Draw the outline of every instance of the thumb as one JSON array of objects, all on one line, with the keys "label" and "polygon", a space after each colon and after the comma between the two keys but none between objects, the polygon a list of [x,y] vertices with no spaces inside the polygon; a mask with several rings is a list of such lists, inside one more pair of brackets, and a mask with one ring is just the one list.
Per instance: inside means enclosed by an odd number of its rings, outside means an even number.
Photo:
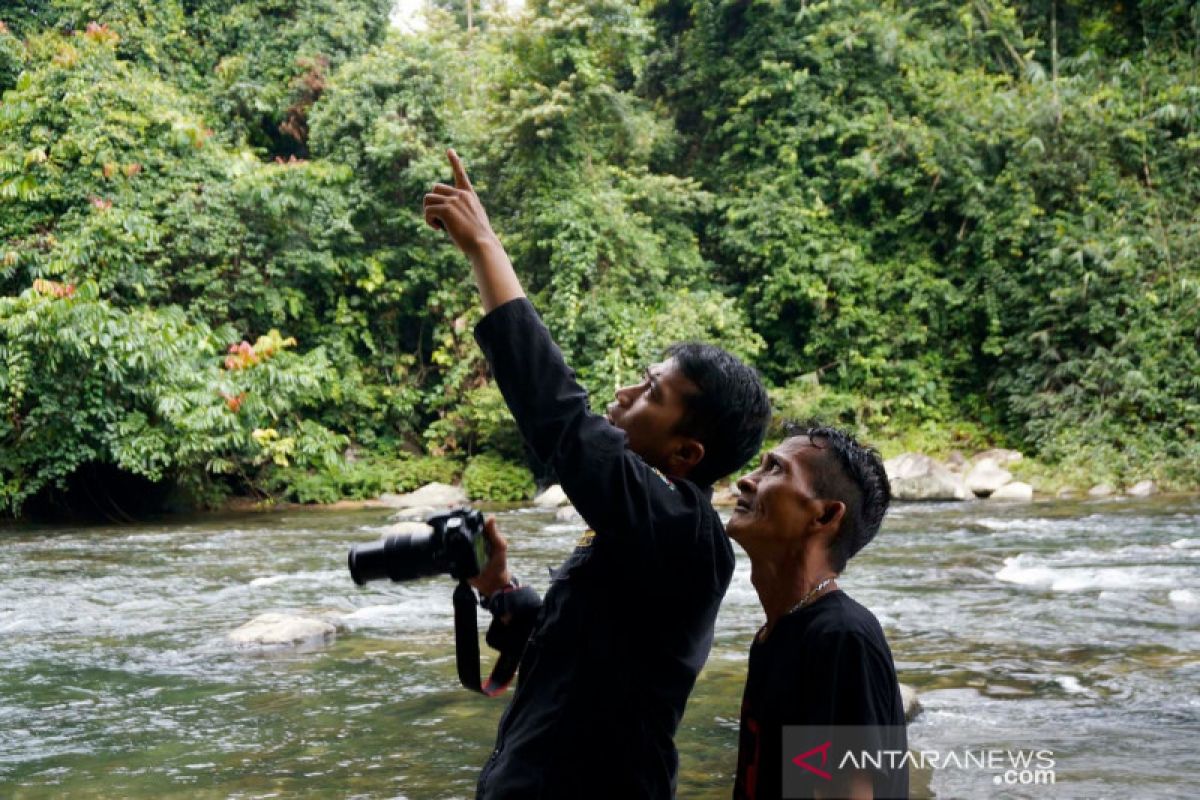
[{"label": "thumb", "polygon": [[467,175],[461,160],[453,148],[447,150],[447,155],[453,170],[456,189],[472,191],[473,187]]},{"label": "thumb", "polygon": [[484,530],[485,538],[491,546],[493,552],[500,551],[505,551],[507,547],[506,539],[499,533],[494,516],[489,516],[485,521]]}]

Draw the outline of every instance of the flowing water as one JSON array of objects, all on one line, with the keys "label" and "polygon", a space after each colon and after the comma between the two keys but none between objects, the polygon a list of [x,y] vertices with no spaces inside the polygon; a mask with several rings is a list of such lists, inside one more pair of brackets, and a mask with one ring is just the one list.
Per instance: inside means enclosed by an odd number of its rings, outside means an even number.
[{"label": "flowing water", "polygon": [[[467,694],[455,684],[449,579],[355,588],[343,567],[348,545],[376,538],[387,513],[278,513],[117,527],[0,529],[0,798],[470,797],[504,702]],[[889,637],[902,681],[917,687],[925,709],[909,728],[913,751],[1052,750],[1054,785],[1002,784],[999,770],[953,767],[915,771],[915,785],[940,797],[1196,797],[1200,786],[1200,499],[1077,503],[901,505],[890,515],[880,538],[853,562],[841,585],[878,615]],[[718,622],[716,643],[679,731],[681,798],[729,797],[736,754],[736,729],[747,647],[762,617],[740,550],[738,569]],[[499,514],[516,571],[544,590],[546,571],[574,546],[583,525],[556,524],[549,513],[524,509]],[[341,627],[335,641],[305,649],[245,650],[227,643],[228,632],[263,612],[295,612],[331,619]]]}]

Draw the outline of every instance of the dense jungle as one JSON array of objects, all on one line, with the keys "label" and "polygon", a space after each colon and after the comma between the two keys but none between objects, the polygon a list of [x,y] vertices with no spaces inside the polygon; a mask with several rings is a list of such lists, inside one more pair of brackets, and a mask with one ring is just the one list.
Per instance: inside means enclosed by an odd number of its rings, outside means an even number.
[{"label": "dense jungle", "polygon": [[1022,473],[1041,491],[1151,479],[1170,491],[1200,487],[1200,5],[1184,0],[825,0],[530,0],[518,10],[438,0],[417,29],[391,25],[389,0],[8,0],[0,13],[0,505],[12,517],[69,507],[118,512],[219,505],[235,498],[317,504],[411,489],[430,481],[461,481],[476,500],[523,501],[551,477],[528,459],[471,334],[481,314],[466,260],[419,213],[430,184],[450,179],[444,149],[459,151],[532,298],[599,406],[677,339],[714,340],[755,364],[769,382],[779,418],[816,418],[853,429],[888,454],[1013,447],[1028,455]]}]

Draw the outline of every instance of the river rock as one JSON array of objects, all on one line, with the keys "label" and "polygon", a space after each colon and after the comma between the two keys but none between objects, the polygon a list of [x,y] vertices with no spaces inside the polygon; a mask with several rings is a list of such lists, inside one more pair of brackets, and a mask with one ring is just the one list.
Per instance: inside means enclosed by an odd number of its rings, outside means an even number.
[{"label": "river rock", "polygon": [[265,613],[229,633],[228,637],[231,642],[245,646],[310,646],[322,644],[332,639],[336,633],[336,626],[326,621],[308,617],[277,613]]},{"label": "river rock", "polygon": [[439,509],[432,506],[413,506],[413,507],[401,509],[391,516],[392,522],[412,521],[423,522],[431,516],[446,509]]},{"label": "river rock", "polygon": [[977,497],[987,497],[1012,480],[1012,474],[1008,471],[999,466],[997,462],[989,458],[985,458],[977,461],[968,471],[964,480],[968,489]]},{"label": "river rock", "polygon": [[1024,457],[1019,451],[1000,448],[994,448],[978,453],[971,458],[971,463],[977,463],[984,460],[990,460],[1002,467],[1022,461]]},{"label": "river rock", "polygon": [[557,508],[569,504],[570,502],[560,484],[553,484],[548,487],[542,492],[536,496],[533,502],[536,507],[543,508]]},{"label": "river rock", "polygon": [[899,687],[904,711],[904,715],[906,722],[910,722],[919,714],[922,709],[917,693],[914,687],[900,682]]},{"label": "river rock", "polygon": [[574,522],[583,519],[576,509],[571,505],[566,505],[557,509],[555,516],[555,520],[559,522]]},{"label": "river rock", "polygon": [[439,510],[467,504],[467,496],[465,491],[459,487],[436,482],[425,485],[413,492],[405,494],[384,493],[379,499],[389,507],[400,509],[407,509],[417,507],[427,507]]},{"label": "river rock", "polygon": [[1149,480],[1145,480],[1139,482],[1127,490],[1126,494],[1133,497],[1149,497],[1158,493],[1158,488],[1154,481]]},{"label": "river rock", "polygon": [[1032,485],[1024,482],[1010,482],[999,488],[990,495],[990,499],[1001,500],[1026,501],[1031,501],[1034,496],[1034,490]]},{"label": "river rock", "polygon": [[901,500],[966,500],[969,494],[961,476],[955,475],[943,465],[928,456],[917,453],[906,453],[884,462],[894,499]]},{"label": "river rock", "polygon": [[408,534],[418,534],[422,535],[431,533],[432,529],[427,523],[419,521],[409,520],[402,520],[390,524],[384,527],[381,532],[385,536]]},{"label": "river rock", "polygon": [[735,506],[740,495],[735,484],[730,483],[716,488],[715,487],[712,498],[712,505],[716,507],[730,507]]},{"label": "river rock", "polygon": [[1089,497],[1096,498],[1101,498],[1108,497],[1114,494],[1115,490],[1111,485],[1104,483],[1092,487],[1088,492]]}]

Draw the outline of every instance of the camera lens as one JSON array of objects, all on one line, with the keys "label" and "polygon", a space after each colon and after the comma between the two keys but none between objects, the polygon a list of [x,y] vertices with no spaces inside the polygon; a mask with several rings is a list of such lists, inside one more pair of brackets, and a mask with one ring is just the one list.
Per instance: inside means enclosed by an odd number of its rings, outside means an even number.
[{"label": "camera lens", "polygon": [[361,586],[370,581],[388,579],[395,581],[405,581],[436,574],[442,571],[435,556],[434,535],[430,534],[404,534],[388,537],[382,542],[352,547],[348,555],[348,565],[351,576],[355,583]]}]

